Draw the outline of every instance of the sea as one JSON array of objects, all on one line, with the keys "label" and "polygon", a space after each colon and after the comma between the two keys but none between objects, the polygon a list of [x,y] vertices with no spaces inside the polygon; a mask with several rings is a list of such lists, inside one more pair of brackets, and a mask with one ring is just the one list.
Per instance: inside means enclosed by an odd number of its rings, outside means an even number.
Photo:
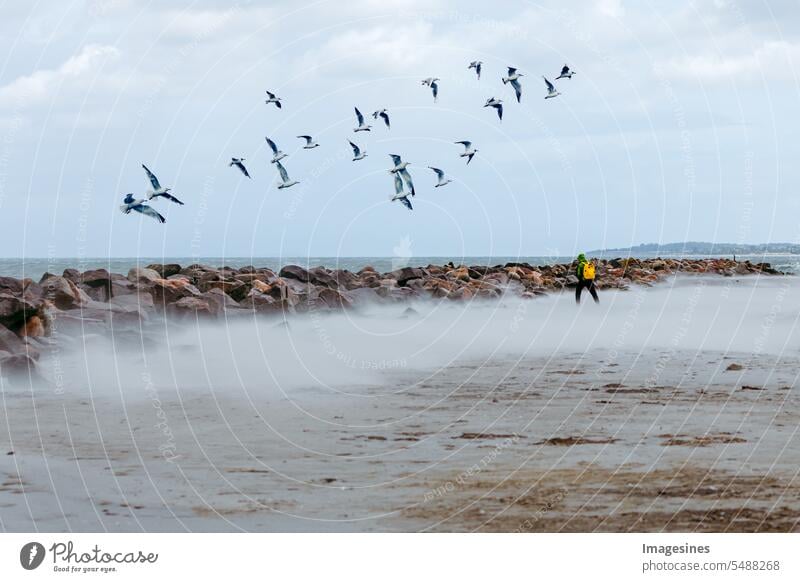
[{"label": "sea", "polygon": [[[308,267],[322,266],[333,269],[346,269],[355,272],[369,265],[381,273],[408,266],[422,267],[432,264],[440,265],[452,262],[456,264],[493,266],[513,262],[524,262],[533,265],[542,265],[558,263],[569,263],[575,258],[571,256],[472,256],[453,257],[433,256],[407,257],[311,257],[307,256],[269,257],[194,257],[104,257],[14,258],[0,258],[0,276],[39,280],[44,273],[61,274],[66,268],[74,268],[82,271],[91,269],[104,268],[111,272],[126,274],[132,267],[145,267],[151,264],[174,263],[182,265],[201,264],[215,267],[228,266],[236,268],[247,266],[266,267],[276,271],[286,265],[293,264]],[[767,262],[777,269],[790,274],[800,273],[800,255],[780,254],[760,254],[756,255],[736,255],[737,260],[749,260],[754,263]],[[722,255],[679,255],[642,253],[631,255],[637,258],[691,258],[695,259],[720,257]],[[614,258],[610,254],[605,258]],[[732,258],[730,254],[723,258]]]}]

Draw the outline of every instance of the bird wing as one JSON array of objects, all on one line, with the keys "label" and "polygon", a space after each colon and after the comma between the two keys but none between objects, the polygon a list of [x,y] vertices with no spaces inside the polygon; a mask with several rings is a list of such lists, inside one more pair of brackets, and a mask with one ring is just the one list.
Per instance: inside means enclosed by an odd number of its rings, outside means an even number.
[{"label": "bird wing", "polygon": [[312,137],[307,135],[299,135],[298,138],[301,138],[305,140],[306,141],[306,145],[310,145],[311,141],[312,141]]},{"label": "bird wing", "polygon": [[408,198],[409,197],[401,197],[403,198],[399,198],[400,202],[410,210],[414,210],[411,202]]},{"label": "bird wing", "polygon": [[364,124],[364,120],[363,116],[356,106],[355,111],[359,126],[363,125]]},{"label": "bird wing", "polygon": [[392,159],[395,166],[398,166],[402,161],[401,156],[399,155],[393,154],[389,154],[389,155]]},{"label": "bird wing", "polygon": [[282,107],[282,105],[280,101],[276,101],[274,102],[277,107],[277,108],[281,109]]},{"label": "bird wing", "polygon": [[517,100],[519,102],[521,101],[521,97],[522,91],[521,86],[518,80],[516,79],[511,81],[511,84],[514,89],[516,94]]},{"label": "bird wing", "polygon": [[286,170],[279,160],[278,162],[276,162],[277,167],[283,182],[288,182],[291,180],[290,179]]},{"label": "bird wing", "polygon": [[144,215],[149,216],[155,219],[161,223],[165,223],[166,221],[164,217],[153,208],[147,205],[143,204],[137,204],[139,205],[132,206],[131,209]]},{"label": "bird wing", "polygon": [[274,141],[272,141],[269,137],[265,137],[265,139],[275,155],[277,155],[278,151],[279,151],[277,146]]},{"label": "bird wing", "polygon": [[164,193],[157,195],[180,205],[184,205],[184,203],[174,196],[166,192]]},{"label": "bird wing", "polygon": [[268,94],[269,99],[274,99],[276,95],[273,93],[269,91],[266,91],[267,96]]},{"label": "bird wing", "polygon": [[411,176],[407,169],[403,169],[398,172],[402,177],[406,185],[411,192],[412,196],[415,196],[415,190]]},{"label": "bird wing", "polygon": [[569,66],[565,64],[562,68],[560,75],[565,75],[569,73]]},{"label": "bird wing", "polygon": [[465,147],[465,151],[469,149],[471,146],[472,145],[470,141],[467,141],[466,140],[462,141],[454,142],[457,144],[461,144]]},{"label": "bird wing", "polygon": [[517,68],[513,67],[508,67],[508,76],[511,76],[515,74],[517,70]]},{"label": "bird wing", "polygon": [[394,176],[394,183],[396,195],[399,195],[403,193],[403,182],[399,175],[400,174],[395,173]]},{"label": "bird wing", "polygon": [[482,64],[477,62],[476,71],[478,79],[480,79]]},{"label": "bird wing", "polygon": [[387,112],[383,111],[379,113],[380,117],[382,117],[388,129],[389,127],[390,129],[390,120]]},{"label": "bird wing", "polygon": [[359,156],[360,152],[360,148],[355,144],[351,141],[348,140],[348,142],[351,146],[353,150],[354,156]]},{"label": "bird wing", "polygon": [[468,166],[475,154],[474,153],[469,155],[467,160],[467,164]]},{"label": "bird wing", "polygon": [[500,120],[502,120],[503,112],[503,105],[500,103],[498,103],[493,106],[496,108]]},{"label": "bird wing", "polygon": [[429,169],[433,170],[437,175],[440,180],[443,178],[444,178],[444,171],[443,171],[440,169],[433,167],[429,167]]},{"label": "bird wing", "polygon": [[430,84],[434,98],[435,100],[438,96],[438,85],[435,81]]},{"label": "bird wing", "polygon": [[134,197],[132,193],[128,193],[125,197],[124,199],[124,203],[127,204],[129,204],[133,202],[134,201]]},{"label": "bird wing", "polygon": [[543,77],[544,80],[548,89],[548,91],[552,92],[555,91],[555,88],[553,84],[545,77]]},{"label": "bird wing", "polygon": [[240,161],[236,161],[235,164],[245,176],[249,178],[251,177],[243,163]]},{"label": "bird wing", "polygon": [[155,190],[161,189],[160,183],[155,175],[142,163],[142,166],[146,173],[148,177],[151,184]]}]

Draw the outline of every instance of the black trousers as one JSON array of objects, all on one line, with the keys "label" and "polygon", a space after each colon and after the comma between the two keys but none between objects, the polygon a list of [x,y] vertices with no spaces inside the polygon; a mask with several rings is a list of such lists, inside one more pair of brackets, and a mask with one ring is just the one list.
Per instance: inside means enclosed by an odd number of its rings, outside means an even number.
[{"label": "black trousers", "polygon": [[576,303],[580,303],[580,299],[583,288],[587,288],[592,296],[595,303],[599,303],[599,300],[595,285],[594,280],[579,280],[576,289],[575,297]]}]

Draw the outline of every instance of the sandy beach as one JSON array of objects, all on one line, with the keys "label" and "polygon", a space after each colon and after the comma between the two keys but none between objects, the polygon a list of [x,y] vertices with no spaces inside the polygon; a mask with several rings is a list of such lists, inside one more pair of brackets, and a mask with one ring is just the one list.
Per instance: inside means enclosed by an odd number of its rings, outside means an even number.
[{"label": "sandy beach", "polygon": [[603,292],[600,306],[587,302],[577,308],[569,291],[529,300],[472,301],[466,304],[430,301],[264,320],[151,322],[145,327],[116,331],[111,339],[91,331],[65,341],[38,364],[39,379],[3,378],[0,423],[0,530],[15,531],[797,531],[800,512],[800,441],[798,324],[800,305],[794,277],[729,277],[678,276],[654,287]]}]

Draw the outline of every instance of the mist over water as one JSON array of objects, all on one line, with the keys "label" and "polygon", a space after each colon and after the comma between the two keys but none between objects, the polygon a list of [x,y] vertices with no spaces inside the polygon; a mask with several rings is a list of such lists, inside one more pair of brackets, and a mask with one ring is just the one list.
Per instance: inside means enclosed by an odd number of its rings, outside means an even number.
[{"label": "mist over water", "polygon": [[423,301],[410,304],[376,305],[344,312],[314,312],[281,319],[248,316],[220,321],[154,322],[141,334],[136,330],[119,330],[111,341],[99,336],[87,336],[42,359],[41,371],[49,386],[58,386],[65,392],[98,396],[121,393],[130,399],[155,387],[162,396],[172,392],[191,395],[193,390],[212,390],[224,395],[245,394],[250,398],[280,398],[307,391],[333,393],[366,394],[377,386],[394,391],[387,370],[433,370],[462,363],[477,365],[494,360],[587,354],[601,362],[619,353],[652,350],[691,352],[709,351],[768,356],[796,354],[800,305],[796,277],[755,277],[733,278],[683,276],[653,288],[633,287],[628,292],[601,292],[599,306],[585,293],[581,307],[576,307],[572,290],[532,300],[511,299],[462,303]]}]

